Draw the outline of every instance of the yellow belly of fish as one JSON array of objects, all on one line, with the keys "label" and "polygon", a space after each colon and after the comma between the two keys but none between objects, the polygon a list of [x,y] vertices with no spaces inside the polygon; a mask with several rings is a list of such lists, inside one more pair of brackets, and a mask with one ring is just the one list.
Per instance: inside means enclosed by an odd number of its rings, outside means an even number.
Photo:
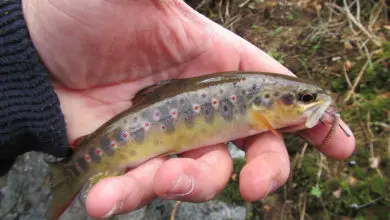
[{"label": "yellow belly of fish", "polygon": [[243,117],[241,117],[241,123],[238,117],[230,121],[226,121],[220,117],[215,117],[213,123],[206,123],[203,117],[199,116],[194,118],[194,126],[191,128],[187,127],[183,122],[176,122],[175,131],[169,134],[167,134],[158,128],[154,128],[148,131],[142,144],[131,143],[130,146],[125,146],[118,150],[112,159],[115,161],[111,164],[114,166],[131,166],[136,165],[131,162],[141,162],[152,157],[165,154],[170,154],[183,152],[191,149],[209,145],[213,143],[223,142],[225,139],[229,139],[237,130],[242,129],[248,130],[249,128],[246,124],[242,122]]}]

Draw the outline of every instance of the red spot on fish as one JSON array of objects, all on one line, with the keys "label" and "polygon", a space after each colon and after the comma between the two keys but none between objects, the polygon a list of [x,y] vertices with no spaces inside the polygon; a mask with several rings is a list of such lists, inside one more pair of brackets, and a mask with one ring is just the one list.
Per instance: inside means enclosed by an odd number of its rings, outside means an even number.
[{"label": "red spot on fish", "polygon": [[233,102],[234,101],[236,100],[236,96],[232,96],[231,98]]},{"label": "red spot on fish", "polygon": [[101,156],[102,154],[102,152],[98,147],[95,151],[97,155]]},{"label": "red spot on fish", "polygon": [[111,141],[111,145],[112,147],[116,147],[116,143],[113,141]]},{"label": "red spot on fish", "polygon": [[71,146],[72,150],[76,150],[79,146],[84,137],[85,136],[83,136],[76,138],[71,144]]},{"label": "red spot on fish", "polygon": [[200,107],[197,105],[195,105],[194,108],[195,111],[198,111]]},{"label": "red spot on fish", "polygon": [[75,164],[76,168],[81,169],[81,168],[80,164],[76,162]]},{"label": "red spot on fish", "polygon": [[176,111],[172,111],[172,115],[177,115],[177,112]]},{"label": "red spot on fish", "polygon": [[149,127],[149,123],[147,122],[145,122],[144,126],[147,127]]},{"label": "red spot on fish", "polygon": [[85,159],[88,163],[89,162],[91,161],[91,157],[89,155],[85,155]]},{"label": "red spot on fish", "polygon": [[163,124],[161,127],[164,131],[166,128]]},{"label": "red spot on fish", "polygon": [[127,133],[123,133],[123,135],[121,135],[125,138],[128,138],[129,134]]},{"label": "red spot on fish", "polygon": [[218,104],[218,103],[215,99],[213,102],[214,105]]}]

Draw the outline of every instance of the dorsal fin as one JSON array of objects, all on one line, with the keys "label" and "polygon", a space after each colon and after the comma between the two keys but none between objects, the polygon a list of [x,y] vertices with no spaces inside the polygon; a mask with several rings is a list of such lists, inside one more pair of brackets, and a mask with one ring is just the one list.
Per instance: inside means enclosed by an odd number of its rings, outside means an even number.
[{"label": "dorsal fin", "polygon": [[136,93],[132,100],[133,105],[136,105],[141,103],[145,100],[146,100],[148,96],[152,96],[155,92],[156,90],[160,89],[165,86],[173,82],[181,80],[179,79],[168,79],[170,80],[166,80],[159,82],[155,83],[140,90]]}]

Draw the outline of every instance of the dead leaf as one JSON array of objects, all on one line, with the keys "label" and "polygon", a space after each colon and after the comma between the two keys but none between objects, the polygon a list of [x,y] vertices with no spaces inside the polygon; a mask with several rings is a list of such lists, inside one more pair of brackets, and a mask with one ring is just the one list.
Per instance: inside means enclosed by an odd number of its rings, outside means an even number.
[{"label": "dead leaf", "polygon": [[271,211],[272,207],[266,204],[262,207],[264,207],[264,211],[267,213],[269,213]]},{"label": "dead leaf", "polygon": [[378,157],[371,157],[370,159],[369,157],[370,167],[370,168],[374,169],[378,168],[380,162],[380,158]]},{"label": "dead leaf", "polygon": [[352,65],[350,61],[348,60],[344,62],[344,66],[346,71],[349,71],[351,69]]},{"label": "dead leaf", "polygon": [[332,193],[335,198],[338,199],[340,198],[342,193],[342,189],[340,187],[339,189],[335,191]]},{"label": "dead leaf", "polygon": [[348,180],[349,185],[353,186],[354,185],[358,182],[358,180],[352,176],[350,176],[349,175]]}]

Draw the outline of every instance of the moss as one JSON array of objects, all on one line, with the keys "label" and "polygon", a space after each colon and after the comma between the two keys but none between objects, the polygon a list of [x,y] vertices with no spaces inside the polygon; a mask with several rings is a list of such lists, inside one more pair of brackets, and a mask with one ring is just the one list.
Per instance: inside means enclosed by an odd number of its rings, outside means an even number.
[{"label": "moss", "polygon": [[216,198],[216,200],[220,200],[231,204],[244,205],[244,201],[239,191],[239,174],[242,168],[245,164],[245,159],[238,158],[233,160],[233,173],[232,177],[229,182],[225,188]]}]

